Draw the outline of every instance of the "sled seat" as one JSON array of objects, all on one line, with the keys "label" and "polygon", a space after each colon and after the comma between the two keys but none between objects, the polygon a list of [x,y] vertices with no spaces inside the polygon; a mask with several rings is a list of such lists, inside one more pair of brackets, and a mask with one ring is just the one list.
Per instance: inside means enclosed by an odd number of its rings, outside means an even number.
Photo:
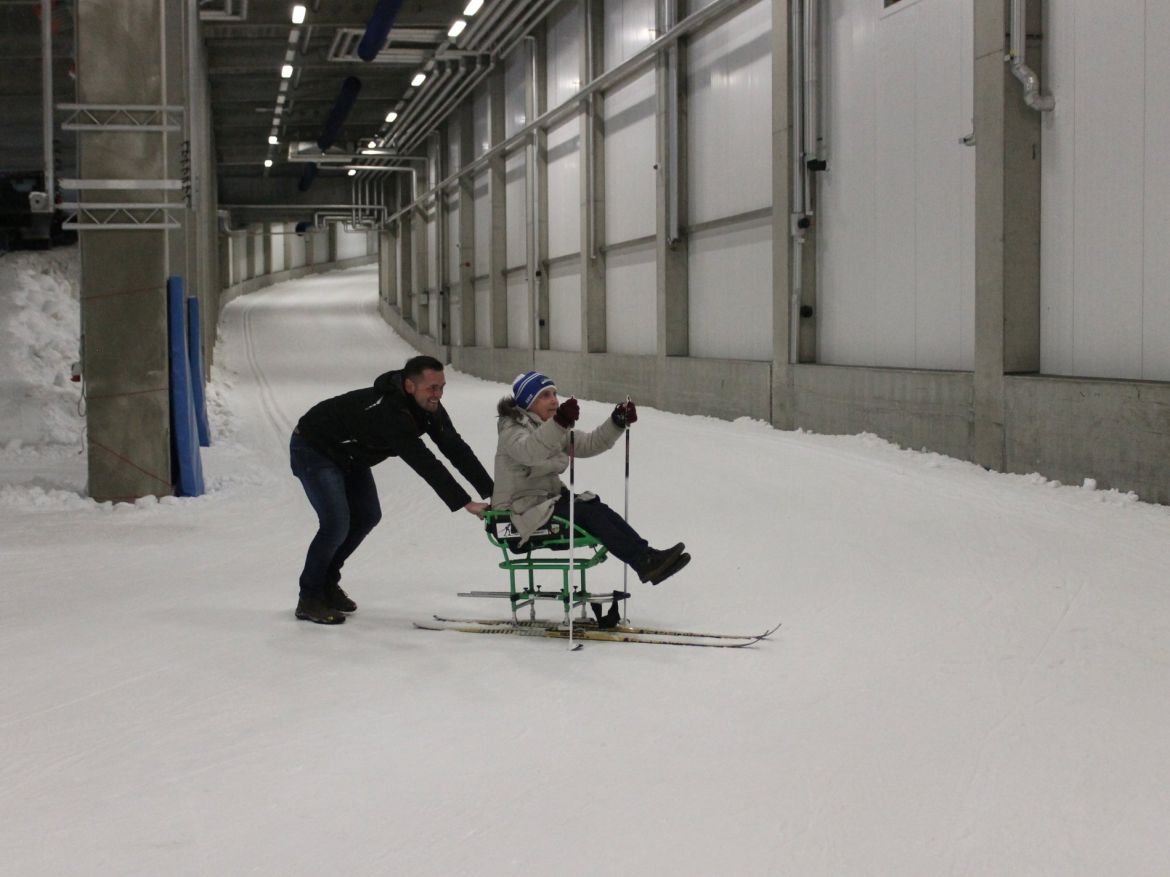
[{"label": "sled seat", "polygon": [[[517,610],[525,606],[530,606],[530,618],[535,618],[535,602],[542,600],[552,600],[561,602],[567,617],[574,607],[611,601],[610,595],[592,595],[587,588],[587,571],[608,560],[608,551],[597,538],[574,523],[572,544],[574,551],[572,570],[567,556],[556,552],[567,552],[570,546],[570,521],[555,514],[549,522],[535,532],[523,546],[507,510],[489,510],[484,513],[485,527],[489,541],[501,551],[503,560],[497,566],[508,573],[509,587],[508,592],[474,592],[468,596],[507,596],[511,601],[513,620],[517,620]],[[572,573],[578,573],[579,582],[572,582]]]}]

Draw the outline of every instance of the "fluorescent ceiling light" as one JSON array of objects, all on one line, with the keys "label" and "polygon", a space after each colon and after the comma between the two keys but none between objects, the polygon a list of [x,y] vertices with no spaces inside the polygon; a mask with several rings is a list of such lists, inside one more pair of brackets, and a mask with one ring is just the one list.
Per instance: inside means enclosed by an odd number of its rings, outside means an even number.
[{"label": "fluorescent ceiling light", "polygon": [[304,22],[306,15],[306,6],[297,4],[292,7],[291,19],[294,24],[300,24]]},{"label": "fluorescent ceiling light", "polygon": [[272,159],[265,159],[264,164],[264,168],[269,168],[273,166],[273,162]]},{"label": "fluorescent ceiling light", "polygon": [[348,176],[355,176],[357,172],[355,169],[350,169],[348,172]]},{"label": "fluorescent ceiling light", "polygon": [[277,135],[270,135],[268,138],[269,145],[277,145],[279,141]]},{"label": "fluorescent ceiling light", "polygon": [[291,78],[293,74],[293,66],[290,64],[284,64],[281,69],[281,77],[285,79]]},{"label": "fluorescent ceiling light", "polygon": [[386,115],[385,120],[388,123],[393,123],[397,118],[399,114],[395,111],[391,111]]},{"label": "fluorescent ceiling light", "polygon": [[377,146],[377,142],[374,140],[369,140],[367,148],[370,149],[375,149]]},{"label": "fluorescent ceiling light", "polygon": [[427,79],[426,74],[422,72],[417,72],[411,81],[411,86],[417,87],[421,85]]},{"label": "fluorescent ceiling light", "polygon": [[452,25],[446,34],[452,39],[458,37],[463,32],[467,25],[466,19],[457,19]]},{"label": "fluorescent ceiling light", "polygon": [[469,0],[463,12],[464,15],[469,16],[473,16],[479,11],[483,4],[483,0]]}]

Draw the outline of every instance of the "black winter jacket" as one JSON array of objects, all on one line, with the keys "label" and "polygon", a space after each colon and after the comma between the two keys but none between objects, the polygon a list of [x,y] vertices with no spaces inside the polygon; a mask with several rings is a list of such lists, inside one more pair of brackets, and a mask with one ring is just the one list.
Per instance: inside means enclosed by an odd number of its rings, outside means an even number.
[{"label": "black winter jacket", "polygon": [[372,387],[349,392],[318,403],[298,421],[297,431],[309,444],[347,471],[356,466],[373,466],[392,456],[400,457],[425,479],[453,512],[471,501],[467,493],[422,441],[421,436],[427,434],[444,455],[485,499],[493,492],[493,481],[467,444],[455,429],[449,416],[442,406],[433,414],[421,409],[403,388],[403,373],[399,369],[379,376]]}]

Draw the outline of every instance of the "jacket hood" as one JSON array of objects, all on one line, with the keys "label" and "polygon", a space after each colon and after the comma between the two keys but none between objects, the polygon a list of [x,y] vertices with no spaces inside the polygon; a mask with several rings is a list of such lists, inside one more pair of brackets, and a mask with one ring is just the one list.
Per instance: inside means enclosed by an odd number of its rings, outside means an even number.
[{"label": "jacket hood", "polygon": [[510,421],[523,422],[527,417],[534,425],[539,426],[542,422],[535,414],[520,407],[514,397],[509,396],[500,399],[497,406],[497,411],[499,418],[497,425],[498,430],[502,430]]},{"label": "jacket hood", "polygon": [[380,375],[374,382],[374,388],[384,394],[395,394],[403,396],[407,395],[403,383],[404,378],[402,370],[394,370]]}]

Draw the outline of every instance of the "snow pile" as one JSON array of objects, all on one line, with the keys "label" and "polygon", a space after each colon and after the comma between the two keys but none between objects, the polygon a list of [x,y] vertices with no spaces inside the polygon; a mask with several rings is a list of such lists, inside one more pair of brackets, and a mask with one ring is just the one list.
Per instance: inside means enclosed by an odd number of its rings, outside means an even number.
[{"label": "snow pile", "polygon": [[80,387],[70,381],[72,364],[80,359],[79,253],[75,246],[46,252],[21,252],[0,256],[0,447],[12,452],[27,446],[59,445],[80,446],[85,420],[79,415]]}]

